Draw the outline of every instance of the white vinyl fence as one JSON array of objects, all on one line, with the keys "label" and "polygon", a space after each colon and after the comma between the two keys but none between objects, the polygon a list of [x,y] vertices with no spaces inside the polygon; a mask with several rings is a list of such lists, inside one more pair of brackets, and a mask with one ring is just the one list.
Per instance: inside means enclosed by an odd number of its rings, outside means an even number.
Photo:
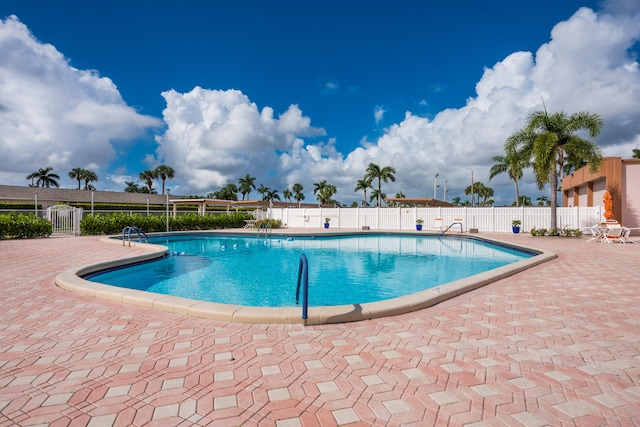
[{"label": "white vinyl fence", "polygon": [[[454,223],[461,223],[463,231],[476,228],[481,232],[512,232],[512,220],[521,220],[521,232],[527,232],[534,228],[543,228],[550,229],[550,207],[528,207],[476,207],[426,208],[422,207],[342,208],[271,208],[262,213],[262,218],[269,218],[282,221],[283,227],[298,228],[322,228],[326,218],[330,218],[330,228],[343,229],[360,229],[367,226],[372,230],[415,230],[416,219],[424,220],[423,231],[442,231]],[[557,227],[561,228],[585,230],[603,219],[603,210],[601,206],[595,207],[557,207]],[[452,230],[459,231],[461,226],[455,225]]]}]

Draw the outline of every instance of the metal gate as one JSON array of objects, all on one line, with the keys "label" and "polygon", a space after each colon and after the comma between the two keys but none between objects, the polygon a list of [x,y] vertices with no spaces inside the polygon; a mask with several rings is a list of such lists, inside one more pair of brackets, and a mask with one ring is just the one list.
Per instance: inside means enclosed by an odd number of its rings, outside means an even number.
[{"label": "metal gate", "polygon": [[83,208],[77,208],[67,205],[55,205],[46,209],[46,218],[53,224],[53,233],[60,234],[71,234],[77,236],[81,235],[80,223],[82,216]]}]

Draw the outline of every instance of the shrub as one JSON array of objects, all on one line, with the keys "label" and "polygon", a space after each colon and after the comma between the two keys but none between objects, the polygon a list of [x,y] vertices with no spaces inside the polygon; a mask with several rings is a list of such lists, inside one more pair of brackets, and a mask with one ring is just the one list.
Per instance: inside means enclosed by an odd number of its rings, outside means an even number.
[{"label": "shrub", "polygon": [[[89,215],[81,221],[82,235],[120,234],[126,226],[134,226],[146,233],[166,231],[166,215],[156,216],[145,216],[138,214],[115,213],[110,215]],[[235,212],[233,213],[201,216],[195,213],[190,213],[176,217],[169,217],[169,230],[174,231],[207,230],[229,228],[242,228],[245,224],[245,220],[252,217],[247,213]]]},{"label": "shrub", "polygon": [[52,224],[48,220],[42,219],[34,215],[34,214],[22,215],[14,213],[8,214],[0,214],[0,239],[23,238],[36,238],[47,237],[51,235],[53,230]]},{"label": "shrub", "polygon": [[281,228],[282,224],[281,220],[265,219],[263,220],[258,220],[256,223],[256,228],[258,228],[263,224],[268,227],[270,225],[272,229],[279,228]]},{"label": "shrub", "polygon": [[549,236],[572,237],[581,237],[583,234],[582,230],[578,229],[570,229],[566,228],[562,229],[557,228],[549,230],[542,228],[539,229],[531,229],[529,233],[533,236]]}]

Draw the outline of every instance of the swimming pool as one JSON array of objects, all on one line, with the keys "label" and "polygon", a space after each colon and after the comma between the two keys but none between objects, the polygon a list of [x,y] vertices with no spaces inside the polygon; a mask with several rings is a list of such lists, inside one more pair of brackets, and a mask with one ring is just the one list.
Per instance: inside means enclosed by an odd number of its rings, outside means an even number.
[{"label": "swimming pool", "polygon": [[405,296],[528,258],[534,254],[476,240],[445,237],[398,235],[359,235],[322,237],[310,236],[258,238],[254,236],[200,234],[151,238],[148,242],[168,246],[169,256],[157,261],[90,275],[89,280],[121,287],[218,303],[260,307],[290,307],[296,305],[296,287],[300,255],[305,253],[309,264],[309,306],[332,306],[367,303]]},{"label": "swimming pool", "polygon": [[[459,240],[470,240],[507,247],[537,255],[513,263],[407,295],[373,302],[323,306],[313,305],[311,294],[314,285],[310,283],[310,305],[307,319],[301,318],[301,306],[263,307],[202,301],[191,298],[163,294],[156,292],[115,286],[83,279],[92,274],[151,260],[195,257],[189,252],[168,258],[169,248],[164,245],[137,243],[131,245],[143,248],[143,254],[138,250],[134,256],[128,247],[123,247],[123,258],[117,260],[65,270],[56,276],[55,281],[57,286],[77,294],[179,314],[231,322],[254,323],[283,323],[307,325],[350,322],[402,314],[422,309],[550,260],[556,257],[555,253],[497,241],[481,236],[460,235],[454,239],[442,239],[439,250],[445,251],[460,244]],[[271,236],[271,245],[279,244],[278,239],[289,242],[284,244],[292,247],[295,241],[306,251],[308,247],[322,245],[329,240],[318,239],[333,234],[344,235],[380,235],[379,233],[363,232],[320,232],[314,240],[308,231],[278,230],[279,236]],[[395,264],[389,261],[388,252],[401,250],[402,258],[414,257],[409,249],[416,250],[419,242],[428,242],[423,234],[414,233],[416,237],[416,249],[404,243],[393,248],[381,244],[378,253],[368,259],[380,260],[380,270],[389,275],[388,267]],[[286,296],[295,297],[295,274],[286,280]],[[163,235],[159,241],[169,245],[170,240],[183,239],[182,235]],[[255,232],[237,231],[230,237],[241,236],[257,239]],[[233,247],[225,246],[221,260],[235,255]],[[177,270],[186,274],[202,273],[202,267],[191,270],[183,266]],[[228,237],[229,231],[207,231],[210,236]],[[104,237],[103,241],[112,244],[122,245],[122,240]],[[203,239],[194,239],[193,245],[207,246]],[[285,264],[297,268],[298,262],[296,257]],[[310,271],[314,270],[318,263],[310,259]],[[340,244],[342,249],[347,249],[345,238]],[[343,258],[342,263],[350,262],[351,256]],[[384,233],[389,234],[411,234],[407,233]],[[201,233],[190,233],[195,237]],[[341,291],[347,287],[337,287]],[[430,255],[423,255],[424,260]]]}]

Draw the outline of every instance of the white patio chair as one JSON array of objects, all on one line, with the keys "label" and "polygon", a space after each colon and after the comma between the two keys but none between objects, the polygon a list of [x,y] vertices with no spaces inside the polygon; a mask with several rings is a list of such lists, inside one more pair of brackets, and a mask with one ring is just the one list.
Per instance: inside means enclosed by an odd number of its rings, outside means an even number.
[{"label": "white patio chair", "polygon": [[587,242],[600,240],[602,237],[602,228],[597,225],[592,226],[588,229],[592,232],[592,236]]},{"label": "white patio chair", "polygon": [[616,241],[623,243],[625,243],[622,238],[623,228],[619,225],[611,225],[607,226],[603,234],[602,239],[603,243],[605,241],[609,244]]},{"label": "white patio chair", "polygon": [[637,242],[629,239],[632,230],[637,230],[640,228],[636,228],[622,227],[623,231],[622,230],[621,241],[624,243],[630,243],[637,244]]}]

